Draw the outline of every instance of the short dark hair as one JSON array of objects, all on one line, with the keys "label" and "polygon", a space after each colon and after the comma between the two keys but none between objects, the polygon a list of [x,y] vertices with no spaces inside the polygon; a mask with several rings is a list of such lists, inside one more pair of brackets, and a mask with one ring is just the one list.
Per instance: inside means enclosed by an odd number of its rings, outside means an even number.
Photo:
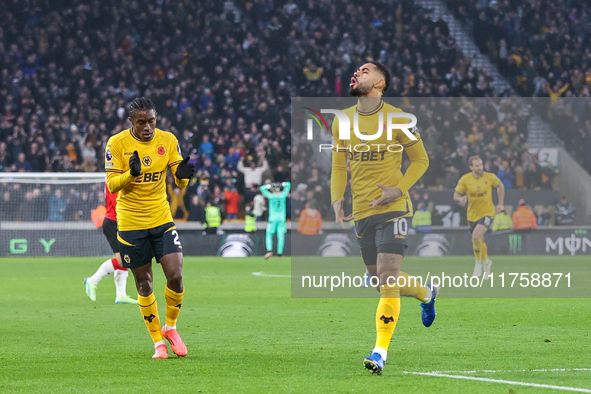
[{"label": "short dark hair", "polygon": [[375,61],[371,61],[368,63],[374,64],[379,72],[383,75],[385,82],[384,89],[383,87],[382,93],[385,93],[389,88],[391,86],[391,82],[392,78],[390,70],[383,63]]},{"label": "short dark hair", "polygon": [[156,110],[155,104],[149,99],[144,97],[140,97],[135,99],[128,105],[128,114],[130,115],[134,112],[138,110]]}]

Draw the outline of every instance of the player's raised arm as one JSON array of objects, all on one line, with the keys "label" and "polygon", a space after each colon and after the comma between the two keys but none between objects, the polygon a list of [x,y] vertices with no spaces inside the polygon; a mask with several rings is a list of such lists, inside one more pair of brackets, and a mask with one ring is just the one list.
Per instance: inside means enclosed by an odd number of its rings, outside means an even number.
[{"label": "player's raised arm", "polygon": [[105,170],[107,174],[107,187],[111,193],[116,193],[135,180],[138,175],[139,177],[141,170],[141,165],[137,151],[131,156],[128,164],[123,160],[120,147],[117,141],[113,141],[113,137],[109,139],[105,152]]},{"label": "player's raised arm", "polygon": [[282,184],[283,189],[281,192],[280,196],[282,197],[286,197],[288,196],[291,189],[291,183],[289,182],[282,182],[281,186]]},{"label": "player's raised arm", "polygon": [[267,198],[270,199],[272,196],[273,195],[269,192],[270,186],[269,184],[265,184],[265,185],[260,186],[260,190],[263,195]]},{"label": "player's raised arm", "polygon": [[190,156],[188,156],[183,159],[178,141],[173,134],[171,143],[169,149],[170,154],[169,157],[168,167],[172,170],[175,180],[176,185],[182,188],[186,187],[188,185],[190,178],[194,175],[195,171],[194,164],[188,162]]}]

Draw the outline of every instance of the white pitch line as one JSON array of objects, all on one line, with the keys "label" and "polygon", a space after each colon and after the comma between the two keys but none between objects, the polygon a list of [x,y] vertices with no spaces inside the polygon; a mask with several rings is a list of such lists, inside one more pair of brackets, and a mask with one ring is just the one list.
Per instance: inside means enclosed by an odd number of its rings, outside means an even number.
[{"label": "white pitch line", "polygon": [[254,272],[251,274],[255,276],[266,277],[274,277],[287,278],[291,278],[292,276],[293,275],[288,275],[270,274],[266,274],[262,272]]},{"label": "white pitch line", "polygon": [[591,393],[590,389],[579,388],[563,386],[559,386],[543,384],[532,383],[495,379],[483,378],[471,376],[453,375],[429,372],[406,372],[410,374],[429,376],[450,378],[464,380],[468,380],[507,384],[540,388],[544,388],[575,392],[586,393]]},{"label": "white pitch line", "polygon": [[[555,372],[578,371],[591,371],[591,368],[556,368],[554,369],[533,369],[525,370],[527,369],[513,370],[480,370],[448,371],[431,371],[431,373],[444,374],[456,373],[463,374],[486,373],[502,373],[525,372]],[[411,371],[407,373],[412,373]]]}]

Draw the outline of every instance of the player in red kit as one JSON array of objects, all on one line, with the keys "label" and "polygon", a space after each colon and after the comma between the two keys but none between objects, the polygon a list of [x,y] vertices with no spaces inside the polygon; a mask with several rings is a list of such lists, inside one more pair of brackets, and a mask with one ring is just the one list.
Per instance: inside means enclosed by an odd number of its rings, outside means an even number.
[{"label": "player in red kit", "polygon": [[117,237],[116,203],[117,197],[117,193],[113,194],[105,186],[106,200],[106,212],[102,227],[104,233],[116,257],[104,261],[94,275],[85,279],[84,280],[87,295],[92,301],[96,300],[97,285],[107,275],[114,273],[114,278],[116,289],[116,304],[137,304],[138,301],[128,296],[126,292],[126,288],[128,275],[128,269],[122,266]]}]

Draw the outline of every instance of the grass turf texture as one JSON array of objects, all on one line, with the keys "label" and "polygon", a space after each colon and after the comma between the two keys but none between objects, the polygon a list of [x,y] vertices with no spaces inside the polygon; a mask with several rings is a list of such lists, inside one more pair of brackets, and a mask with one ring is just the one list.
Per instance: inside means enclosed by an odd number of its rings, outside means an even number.
[{"label": "grass turf texture", "polygon": [[[431,329],[422,327],[418,300],[402,299],[402,310],[390,350],[388,362],[382,376],[372,376],[362,367],[362,360],[373,347],[375,337],[374,318],[377,299],[291,299],[289,277],[254,277],[253,272],[290,275],[290,258],[264,260],[260,258],[231,259],[187,257],[184,269],[186,294],[177,328],[189,348],[188,357],[165,360],[152,360],[153,346],[136,305],[114,305],[115,294],[112,274],[99,284],[96,303],[86,297],[82,280],[96,271],[103,258],[22,258],[0,259],[0,312],[5,321],[0,356],[0,392],[172,392],[235,393],[290,392],[299,393],[332,392],[394,392],[481,393],[538,393],[557,390],[406,374],[403,371],[526,370],[544,368],[590,368],[590,299],[439,299],[438,316]],[[517,372],[477,373],[471,376],[591,389],[591,371],[566,371],[562,372]],[[165,281],[160,266],[154,266],[155,290],[162,321],[165,308],[163,293]],[[454,258],[470,266],[474,262],[467,256]],[[131,274],[127,292],[135,296]],[[561,257],[549,256],[559,265]]]}]

